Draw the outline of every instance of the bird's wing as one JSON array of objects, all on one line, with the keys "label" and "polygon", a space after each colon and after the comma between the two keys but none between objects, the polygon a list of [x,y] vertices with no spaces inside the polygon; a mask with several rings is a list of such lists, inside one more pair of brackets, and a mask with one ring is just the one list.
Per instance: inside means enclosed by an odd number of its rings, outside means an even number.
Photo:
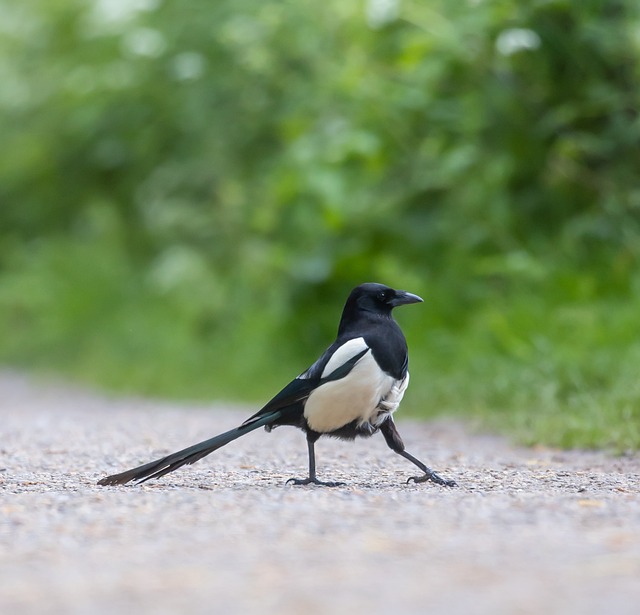
[{"label": "bird's wing", "polygon": [[306,377],[312,370],[313,366],[302,375],[294,379],[257,412],[246,420],[243,425],[251,423],[269,413],[292,406],[307,399],[313,390],[322,385],[328,382],[338,380],[347,376],[356,364],[369,350],[368,346],[338,366],[325,376],[315,377]]}]

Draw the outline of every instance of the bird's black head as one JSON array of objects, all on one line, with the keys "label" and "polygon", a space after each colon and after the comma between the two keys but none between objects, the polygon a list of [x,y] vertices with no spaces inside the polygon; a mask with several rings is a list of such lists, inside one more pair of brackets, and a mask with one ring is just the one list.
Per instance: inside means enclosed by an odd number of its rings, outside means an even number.
[{"label": "bird's black head", "polygon": [[392,309],[398,306],[412,303],[423,302],[422,298],[414,294],[401,290],[396,290],[382,284],[374,283],[365,283],[354,288],[349,297],[345,306],[345,315],[348,313],[352,314],[361,310],[375,313],[383,315],[390,315]]}]

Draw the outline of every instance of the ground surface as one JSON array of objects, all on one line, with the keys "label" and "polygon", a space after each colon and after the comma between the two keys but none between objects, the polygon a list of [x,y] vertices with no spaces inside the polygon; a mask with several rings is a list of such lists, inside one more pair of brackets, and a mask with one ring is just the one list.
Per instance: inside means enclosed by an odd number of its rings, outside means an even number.
[{"label": "ground surface", "polygon": [[414,473],[411,465],[388,450],[380,436],[353,444],[321,439],[317,447],[320,478],[346,481],[348,486],[336,488],[284,487],[287,478],[306,474],[306,448],[302,433],[290,428],[255,432],[191,467],[144,486],[98,488],[95,480],[199,441],[235,425],[249,413],[224,407],[188,407],[127,399],[111,399],[65,387],[36,384],[16,374],[0,373],[0,612],[70,614],[266,613],[315,615],[322,613],[541,614],[637,614],[640,603],[640,457],[613,458],[604,454],[514,448],[498,438],[469,434],[460,424],[399,422],[409,450],[461,486],[455,489],[404,483]]}]

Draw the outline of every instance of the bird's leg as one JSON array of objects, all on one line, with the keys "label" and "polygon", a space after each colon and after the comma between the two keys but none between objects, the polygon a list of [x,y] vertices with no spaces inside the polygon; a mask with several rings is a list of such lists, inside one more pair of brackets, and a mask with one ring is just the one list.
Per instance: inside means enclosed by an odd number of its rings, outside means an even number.
[{"label": "bird's leg", "polygon": [[300,479],[292,478],[287,480],[286,484],[301,485],[315,484],[321,486],[332,487],[341,486],[345,484],[341,482],[324,482],[319,480],[316,475],[315,456],[315,441],[319,438],[320,434],[316,434],[312,432],[307,434],[308,453],[309,461],[309,476],[305,479]]},{"label": "bird's leg", "polygon": [[421,469],[425,474],[421,476],[414,476],[407,479],[407,484],[413,481],[417,483],[430,481],[443,486],[452,487],[456,487],[457,483],[454,481],[449,479],[445,479],[440,476],[433,470],[412,455],[405,451],[395,451],[399,454],[413,463]]},{"label": "bird's leg", "polygon": [[412,482],[419,483],[430,481],[440,485],[451,487],[457,486],[455,481],[442,478],[433,470],[412,455],[406,452],[404,444],[391,417],[390,417],[379,427],[382,433],[388,446],[395,452],[413,463],[423,471],[425,475],[414,477],[410,477],[406,483]]}]

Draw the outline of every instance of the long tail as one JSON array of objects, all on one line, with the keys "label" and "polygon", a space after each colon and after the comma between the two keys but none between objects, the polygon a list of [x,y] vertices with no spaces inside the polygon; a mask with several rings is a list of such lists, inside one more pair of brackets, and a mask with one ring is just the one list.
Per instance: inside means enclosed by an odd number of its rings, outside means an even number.
[{"label": "long tail", "polygon": [[109,476],[98,481],[99,486],[123,484],[135,480],[141,483],[151,479],[156,479],[184,465],[192,464],[214,451],[224,446],[234,440],[264,425],[271,423],[282,415],[282,411],[279,410],[260,416],[224,433],[157,460],[121,473]]}]

